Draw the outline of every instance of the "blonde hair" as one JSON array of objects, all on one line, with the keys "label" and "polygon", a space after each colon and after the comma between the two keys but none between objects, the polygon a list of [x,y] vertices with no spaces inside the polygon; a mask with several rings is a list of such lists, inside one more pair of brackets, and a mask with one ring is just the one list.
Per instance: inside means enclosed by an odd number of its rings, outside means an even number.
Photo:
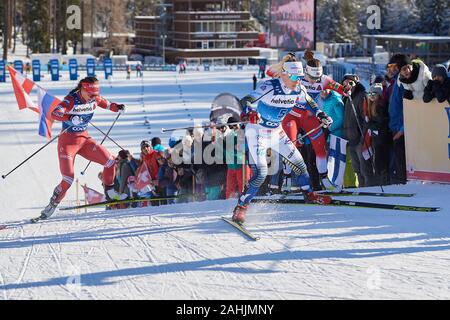
[{"label": "blonde hair", "polygon": [[287,62],[294,62],[298,60],[295,58],[295,54],[291,53],[288,53],[282,58],[280,62],[274,65],[270,66],[268,71],[267,73],[268,75],[273,77],[276,78],[280,77],[281,74],[284,70],[284,64]]}]

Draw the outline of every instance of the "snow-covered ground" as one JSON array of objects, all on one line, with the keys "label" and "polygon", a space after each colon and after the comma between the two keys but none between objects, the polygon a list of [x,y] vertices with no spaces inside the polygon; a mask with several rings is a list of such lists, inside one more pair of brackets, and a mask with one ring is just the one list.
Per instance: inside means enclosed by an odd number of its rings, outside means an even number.
[{"label": "snow-covered ground", "polygon": [[[262,240],[250,242],[219,217],[230,214],[236,200],[184,204],[117,211],[94,210],[75,212],[57,212],[50,220],[34,225],[23,222],[37,215],[60,180],[55,142],[0,183],[0,225],[7,225],[6,229],[0,231],[0,299],[421,299],[450,299],[450,185],[411,183],[405,186],[388,186],[386,192],[418,193],[414,198],[385,198],[355,197],[349,199],[442,207],[441,212],[429,213],[336,207],[290,205],[251,205],[247,227]],[[160,129],[194,124],[192,119],[207,119],[212,99],[220,93],[227,92],[241,96],[252,89],[251,72],[205,72],[180,75],[168,72],[146,72],[144,79],[125,80],[125,74],[117,72],[111,85],[102,78],[102,92],[108,99],[128,104],[128,112],[120,118],[110,135],[121,145],[136,154],[141,140],[159,135],[166,143],[169,135],[160,133]],[[11,83],[0,84],[0,99],[2,106],[0,125],[1,174],[5,174],[47,141],[37,135],[37,115],[29,110],[19,111],[12,90]],[[83,177],[79,173],[88,163],[79,156],[76,161],[76,172],[80,183],[101,190],[97,174],[102,168],[93,164]],[[40,85],[61,98],[76,85],[64,74],[61,82],[53,83],[46,77]],[[106,132],[114,119],[114,114],[100,109],[92,121]],[[76,197],[75,184],[68,193],[64,204],[74,203]],[[88,130],[99,142],[104,137],[92,127]],[[104,144],[115,154],[120,149],[107,140]],[[61,126],[55,124],[54,135]],[[376,192],[380,188],[367,188]]]}]

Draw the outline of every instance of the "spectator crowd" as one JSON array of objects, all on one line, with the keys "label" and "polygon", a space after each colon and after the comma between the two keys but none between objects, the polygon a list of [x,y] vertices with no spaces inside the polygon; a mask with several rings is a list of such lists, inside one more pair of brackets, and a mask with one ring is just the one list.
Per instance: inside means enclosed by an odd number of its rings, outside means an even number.
[{"label": "spectator crowd", "polygon": [[[336,185],[336,191],[351,187],[363,187],[393,184],[405,184],[407,180],[403,115],[403,99],[416,99],[428,103],[434,99],[440,102],[450,102],[450,78],[444,65],[435,65],[431,70],[419,59],[411,60],[408,56],[401,54],[394,54],[387,65],[385,74],[372,76],[369,88],[365,87],[356,74],[347,74],[340,81],[347,94],[342,95],[329,89],[323,90],[320,94],[317,102],[322,110],[333,119],[332,125],[325,130],[328,140],[330,134],[347,140],[347,161],[342,185]],[[226,121],[216,121],[204,127],[194,127],[186,132],[184,136],[172,136],[167,146],[163,146],[160,138],[156,137],[140,142],[140,156],[135,158],[129,150],[120,150],[116,162],[115,190],[121,194],[125,194],[131,199],[155,199],[151,201],[132,202],[123,207],[169,204],[184,202],[236,198],[243,189],[251,174],[245,149],[243,126],[236,123],[240,120],[230,116]],[[273,164],[278,164],[268,177],[258,193],[261,195],[295,191],[299,188],[294,184],[293,173],[269,149],[267,154]],[[317,169],[314,151],[307,136],[298,146],[305,160],[314,190],[323,190]],[[147,172],[147,181],[142,185],[142,173]]]}]

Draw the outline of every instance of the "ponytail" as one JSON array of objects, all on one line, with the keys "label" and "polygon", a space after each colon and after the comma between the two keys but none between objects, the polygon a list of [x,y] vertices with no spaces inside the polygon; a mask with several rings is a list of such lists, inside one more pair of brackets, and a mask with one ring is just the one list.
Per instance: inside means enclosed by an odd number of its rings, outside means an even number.
[{"label": "ponytail", "polygon": [[314,53],[309,49],[308,48],[305,52],[303,57],[306,62],[306,65],[312,67],[321,67],[321,63],[320,60],[314,58]]},{"label": "ponytail", "polygon": [[274,65],[270,66],[269,70],[267,72],[268,75],[272,77],[278,78],[282,72],[283,71],[284,63],[287,62],[293,62],[297,61],[295,54],[290,52],[283,57],[280,62]]}]

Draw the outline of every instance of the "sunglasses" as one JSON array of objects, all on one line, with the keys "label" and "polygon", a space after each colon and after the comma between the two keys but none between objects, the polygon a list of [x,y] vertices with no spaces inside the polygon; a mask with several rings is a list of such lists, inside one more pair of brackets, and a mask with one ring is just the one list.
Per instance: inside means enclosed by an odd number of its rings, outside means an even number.
[{"label": "sunglasses", "polygon": [[296,81],[300,80],[300,76],[296,75],[287,74],[289,75],[289,79],[292,81]]}]

